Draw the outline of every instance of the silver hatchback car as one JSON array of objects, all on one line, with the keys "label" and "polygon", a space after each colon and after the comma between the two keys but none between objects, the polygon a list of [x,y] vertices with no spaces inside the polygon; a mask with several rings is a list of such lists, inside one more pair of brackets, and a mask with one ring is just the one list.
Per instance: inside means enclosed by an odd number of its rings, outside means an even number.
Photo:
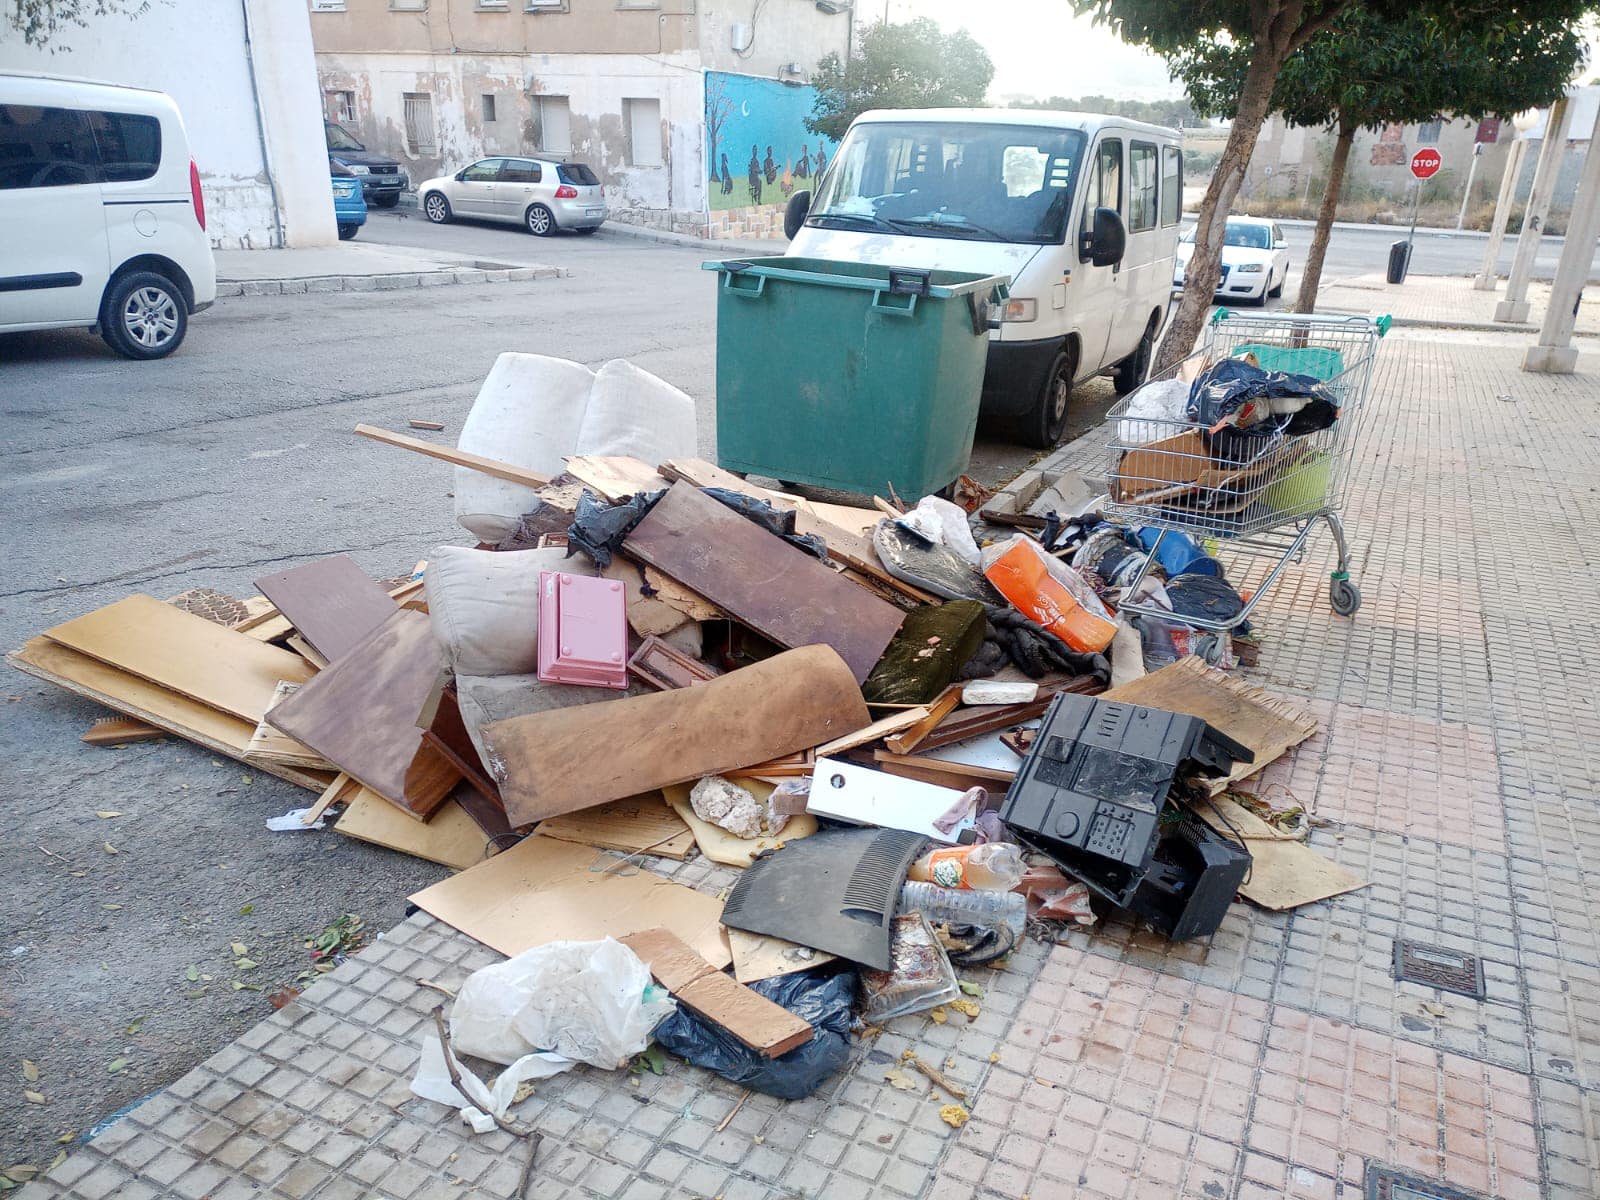
[{"label": "silver hatchback car", "polygon": [[495,157],[478,160],[454,174],[426,180],[417,187],[420,209],[431,222],[444,223],[456,216],[521,223],[534,235],[549,236],[562,229],[588,234],[599,228],[607,216],[604,188],[587,164],[529,158]]}]

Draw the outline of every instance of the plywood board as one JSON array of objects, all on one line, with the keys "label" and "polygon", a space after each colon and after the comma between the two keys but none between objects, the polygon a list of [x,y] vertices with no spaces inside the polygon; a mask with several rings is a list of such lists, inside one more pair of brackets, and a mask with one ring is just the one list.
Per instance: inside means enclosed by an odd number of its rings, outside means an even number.
[{"label": "plywood board", "polygon": [[510,821],[516,826],[785,755],[865,726],[870,720],[851,672],[835,651],[825,646],[809,646],[783,653],[694,687],[538,712],[489,724],[482,730],[488,770],[498,785]]},{"label": "plywood board", "polygon": [[851,823],[918,833],[944,844],[954,844],[961,830],[973,824],[969,816],[947,833],[936,828],[933,822],[951,809],[962,796],[961,790],[929,784],[840,760],[818,759],[807,807],[809,814]]},{"label": "plywood board", "polygon": [[169,735],[164,730],[135,719],[126,717],[106,717],[95,720],[91,726],[79,739],[86,744],[103,747],[115,747],[145,741],[162,739]]},{"label": "plywood board", "polygon": [[[244,756],[251,761],[272,761],[319,770],[337,770],[325,758],[263,721],[256,727]],[[274,706],[297,692],[300,685],[280,681],[274,700]]]},{"label": "plywood board", "polygon": [[830,645],[844,658],[858,684],[867,677],[900,626],[904,612],[838,576],[815,559],[686,483],[676,483],[624,540],[625,552],[646,562],[711,601],[730,616],[783,646]]},{"label": "plywood board", "polygon": [[250,637],[178,609],[146,595],[134,594],[103,608],[45,631],[51,640],[249,723],[252,732],[271,704],[278,681],[305,683],[315,675],[315,669],[294,653],[263,644]]},{"label": "plywood board", "polygon": [[407,816],[383,798],[365,788],[358,787],[350,796],[345,810],[333,828],[344,835],[462,871],[484,861],[489,845],[486,835],[453,799],[445,801],[427,822],[419,822]]},{"label": "plywood board", "polygon": [[271,724],[317,752],[375,792],[420,820],[435,809],[460,778],[459,769],[431,743],[426,743],[415,722],[434,692],[441,668],[440,653],[427,616],[398,609],[374,633],[270,713]]},{"label": "plywood board", "polygon": [[908,729],[926,719],[929,714],[929,708],[917,706],[886,716],[859,730],[823,744],[815,748],[816,757],[833,756]]},{"label": "plywood board", "polygon": [[[696,814],[689,799],[691,788],[689,784],[675,784],[662,789],[667,803],[689,828],[702,854],[715,863],[737,867],[747,867],[762,851],[780,848],[788,842],[812,835],[820,829],[817,820],[808,814],[800,814],[790,818],[779,834],[751,839],[741,838],[703,819]],[[763,804],[775,786],[763,780],[744,778],[737,781],[740,786],[752,792]]]},{"label": "plywood board", "polygon": [[1213,668],[1198,657],[1190,656],[1102,694],[1101,699],[1131,703],[1199,717],[1218,731],[1251,749],[1256,756],[1252,763],[1237,763],[1230,775],[1210,782],[1213,792],[1223,792],[1231,783],[1254,774],[1317,731],[1317,720],[1293,702],[1258,689]]},{"label": "plywood board", "polygon": [[632,797],[542,821],[537,828],[540,835],[630,854],[643,852],[680,861],[684,861],[695,844],[694,834],[686,823],[665,803],[658,791],[644,796]]},{"label": "plywood board", "polygon": [[669,881],[603,851],[535,834],[483,863],[410,896],[411,901],[428,913],[508,957],[557,940],[592,941],[607,937],[618,938],[655,927],[669,928],[719,970],[730,964],[732,957],[720,922],[721,900]]},{"label": "plywood board", "polygon": [[834,955],[779,938],[731,928],[727,932],[732,953],[735,978],[744,984],[806,970],[834,961]]},{"label": "plywood board", "polygon": [[[22,672],[218,753],[242,761],[255,726],[55,642],[40,634],[7,656],[6,662]],[[302,787],[320,792],[330,782],[330,773],[264,762],[248,764]]]},{"label": "plywood board", "polygon": [[608,501],[615,502],[636,493],[662,490],[670,486],[669,482],[658,474],[655,468],[632,456],[607,456],[575,455],[564,458],[568,473]]},{"label": "plywood board", "polygon": [[259,589],[317,652],[332,663],[367,637],[395,611],[396,602],[347,555],[338,555],[304,564],[254,581]]}]

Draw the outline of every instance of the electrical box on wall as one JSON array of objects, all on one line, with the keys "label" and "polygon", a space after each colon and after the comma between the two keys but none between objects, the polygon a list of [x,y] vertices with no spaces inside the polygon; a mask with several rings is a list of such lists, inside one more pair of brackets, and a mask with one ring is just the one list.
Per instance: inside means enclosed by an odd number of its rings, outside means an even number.
[{"label": "electrical box on wall", "polygon": [[730,26],[730,40],[732,51],[742,54],[749,50],[753,40],[752,28],[749,24],[737,23]]}]

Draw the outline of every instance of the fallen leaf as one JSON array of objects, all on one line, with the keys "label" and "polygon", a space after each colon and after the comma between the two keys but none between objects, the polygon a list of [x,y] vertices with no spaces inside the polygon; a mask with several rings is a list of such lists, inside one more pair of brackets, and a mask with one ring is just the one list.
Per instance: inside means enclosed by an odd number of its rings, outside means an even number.
[{"label": "fallen leaf", "polygon": [[185,977],[189,982],[197,982],[200,974],[196,966],[191,965],[186,968]]},{"label": "fallen leaf", "polygon": [[264,990],[263,986],[249,984],[236,980],[231,982],[233,990],[249,990],[259,992]]},{"label": "fallen leaf", "polygon": [[206,995],[208,990],[205,986],[197,989],[191,990],[186,993],[186,998],[193,1000],[198,999]]},{"label": "fallen leaf", "polygon": [[989,1062],[993,1064],[1000,1062],[1000,1056],[998,1052],[991,1052],[989,1056]]},{"label": "fallen leaf", "polygon": [[970,1112],[964,1107],[957,1104],[951,1104],[940,1108],[939,1115],[942,1120],[953,1128],[960,1129],[970,1120]]},{"label": "fallen leaf", "polygon": [[103,909],[111,911],[119,911],[124,907],[120,904],[116,903],[107,903],[102,905]]},{"label": "fallen leaf", "polygon": [[956,999],[948,1002],[948,1006],[964,1014],[971,1021],[975,1021],[981,1013],[981,1008],[976,1002],[969,999]]},{"label": "fallen leaf", "polygon": [[248,970],[255,969],[260,965],[247,957],[242,957],[236,960],[235,967],[241,970]]},{"label": "fallen leaf", "polygon": [[98,818],[105,819],[112,819],[124,815],[121,811],[111,810],[102,810],[95,813]]},{"label": "fallen leaf", "polygon": [[39,1174],[39,1167],[29,1164],[17,1164],[5,1168],[4,1174],[14,1181],[23,1182],[33,1178]]},{"label": "fallen leaf", "polygon": [[884,1077],[895,1089],[905,1091],[918,1090],[920,1086],[918,1082],[898,1070],[891,1070],[885,1073]]},{"label": "fallen leaf", "polygon": [[254,908],[253,903],[248,903],[240,907],[239,911],[239,915],[245,916],[252,915]]},{"label": "fallen leaf", "polygon": [[982,987],[974,983],[966,981],[960,981],[959,985],[962,992],[971,997],[979,999],[983,998],[984,994]]},{"label": "fallen leaf", "polygon": [[934,1022],[942,1025],[947,1021],[948,1015],[943,1005],[932,1009],[929,1015]]},{"label": "fallen leaf", "polygon": [[116,1059],[109,1063],[107,1069],[109,1074],[118,1074],[127,1068],[129,1064],[129,1060],[125,1057]]},{"label": "fallen leaf", "polygon": [[290,985],[268,995],[267,999],[275,1010],[281,1010],[301,994],[301,989]]},{"label": "fallen leaf", "polygon": [[114,855],[119,854],[120,851],[108,841],[103,843],[106,854]]},{"label": "fallen leaf", "polygon": [[40,1092],[25,1089],[23,1094],[26,1100],[30,1103],[42,1105],[47,1102],[44,1094]]},{"label": "fallen leaf", "polygon": [[[514,1106],[521,1103],[534,1095],[536,1090],[535,1085],[532,1081],[525,1080],[518,1085],[510,1104]],[[638,1080],[634,1079],[630,1081],[637,1084]]]},{"label": "fallen leaf", "polygon": [[130,1022],[126,1029],[126,1034],[130,1036],[138,1034],[146,1017],[142,1016]]},{"label": "fallen leaf", "polygon": [[55,1140],[60,1144],[69,1144],[77,1139],[77,1131],[67,1131],[58,1136]]},{"label": "fallen leaf", "polygon": [[66,1150],[61,1150],[56,1155],[47,1168],[47,1170],[53,1170],[58,1166],[66,1159],[68,1155]]},{"label": "fallen leaf", "polygon": [[230,944],[231,951],[237,957],[242,957],[247,955],[248,951],[246,944],[237,941]]},{"label": "fallen leaf", "polygon": [[37,1082],[40,1077],[40,1072],[37,1064],[25,1058],[22,1062],[22,1069],[24,1078],[29,1082]]}]

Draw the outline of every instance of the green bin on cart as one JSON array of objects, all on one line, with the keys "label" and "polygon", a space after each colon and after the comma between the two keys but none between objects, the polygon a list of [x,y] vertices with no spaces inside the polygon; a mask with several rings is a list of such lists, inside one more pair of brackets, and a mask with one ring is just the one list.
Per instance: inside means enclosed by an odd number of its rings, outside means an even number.
[{"label": "green bin on cart", "polygon": [[1008,276],[944,270],[918,270],[799,256],[704,262],[703,269],[719,271],[717,347],[717,458],[723,468],[864,495],[896,493],[909,502],[952,484],[968,467],[982,390],[990,324],[1007,296]]}]

